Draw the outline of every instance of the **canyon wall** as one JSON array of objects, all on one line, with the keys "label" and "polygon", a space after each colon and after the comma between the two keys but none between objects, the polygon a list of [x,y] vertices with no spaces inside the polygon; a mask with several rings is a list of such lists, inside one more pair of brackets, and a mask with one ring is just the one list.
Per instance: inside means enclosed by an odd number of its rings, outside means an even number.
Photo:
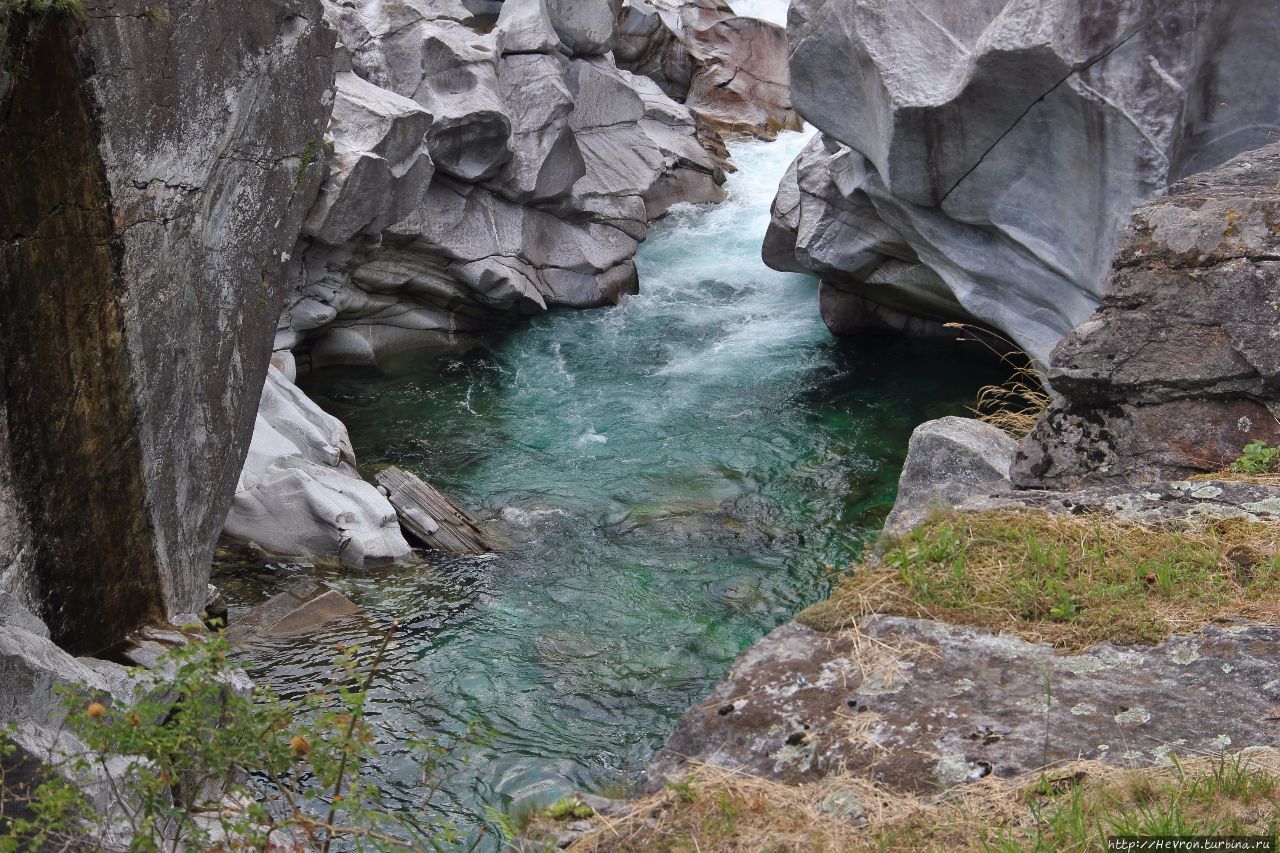
[{"label": "canyon wall", "polygon": [[[306,168],[326,175],[289,266],[291,293],[279,325],[273,375],[264,398],[249,462],[242,474],[225,532],[276,554],[335,557],[352,568],[402,561],[409,551],[388,501],[358,475],[345,428],[320,413],[293,384],[299,372],[334,364],[386,368],[401,357],[469,345],[478,335],[555,307],[588,308],[611,305],[640,286],[633,258],[650,222],[681,202],[719,202],[728,161],[723,141],[704,115],[672,98],[655,80],[617,67],[609,48],[621,43],[617,28],[643,4],[598,0],[507,0],[495,8],[442,0],[393,0],[381,3],[326,0],[325,15],[339,33],[334,110],[325,141]],[[702,53],[703,77],[756,83],[723,87],[736,104],[751,108],[769,132],[796,122],[779,77],[786,53],[782,29],[758,20],[744,24],[720,3],[663,4],[666,11],[708,10],[729,36],[718,41],[717,57]],[[640,53],[675,36],[659,28],[626,42]]]},{"label": "canyon wall", "polygon": [[47,621],[53,640],[75,653],[100,651],[143,623],[203,609],[211,555],[248,442],[283,297],[285,263],[319,184],[319,175],[300,167],[310,140],[318,145],[330,112],[333,37],[315,0],[223,0],[193,3],[91,0],[83,14],[11,11],[3,27],[6,76],[0,83],[0,378],[0,586]]},{"label": "canyon wall", "polygon": [[822,278],[823,317],[840,334],[876,327],[935,332],[943,321],[971,322],[999,330],[1043,364],[1054,345],[1097,306],[1116,240],[1133,207],[1180,178],[1268,142],[1280,129],[1280,104],[1274,82],[1280,74],[1280,6],[1232,0],[1214,3],[1092,0],[891,3],[794,0],[790,13],[792,97],[799,114],[822,130],[781,185],[764,256],[776,268],[812,272]]}]

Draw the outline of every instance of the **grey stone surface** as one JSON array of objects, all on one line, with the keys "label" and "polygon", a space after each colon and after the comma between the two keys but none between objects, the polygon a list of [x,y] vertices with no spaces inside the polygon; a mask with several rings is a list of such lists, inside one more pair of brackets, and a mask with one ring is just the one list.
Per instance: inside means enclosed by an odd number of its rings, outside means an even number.
[{"label": "grey stone surface", "polygon": [[904,534],[937,509],[948,509],[969,497],[1009,487],[1008,472],[1017,448],[1017,442],[1002,430],[978,420],[956,417],[948,417],[923,423],[912,432],[907,456],[900,479],[897,500],[885,523],[885,532]]},{"label": "grey stone surface", "polygon": [[1113,515],[1139,521],[1162,522],[1200,521],[1205,519],[1238,518],[1250,521],[1280,523],[1280,487],[1215,480],[1157,480],[1131,485],[1122,481],[1093,484],[1070,490],[1025,490],[1005,486],[972,494],[956,503],[956,508],[962,511],[978,511],[1008,509],[1034,509],[1056,513]]},{"label": "grey stone surface", "polygon": [[1275,744],[1280,684],[1273,661],[1280,652],[1280,629],[1250,624],[1212,626],[1151,648],[1099,645],[1079,654],[1064,654],[1014,637],[920,620],[873,616],[861,624],[862,636],[820,633],[793,622],[781,627],[747,651],[709,697],[687,712],[647,773],[643,788],[655,788],[691,760],[790,783],[818,780],[836,772],[850,772],[901,791],[924,793],[986,777],[1012,778],[1062,760],[1089,759],[1126,767],[1159,766],[1175,755],[1201,755]]},{"label": "grey stone surface", "polygon": [[14,504],[19,527],[29,526],[22,585],[58,641],[77,651],[101,650],[141,622],[200,609],[212,550],[247,444],[283,293],[283,264],[317,188],[320,170],[299,169],[309,140],[319,143],[328,115],[332,40],[316,0],[229,0],[189,2],[90,0],[83,16],[45,15],[10,19],[5,52],[21,59],[22,72],[9,80],[0,135],[0,356],[4,364],[7,461],[0,481],[1,547],[12,556]]},{"label": "grey stone surface", "polygon": [[1135,482],[1219,470],[1239,456],[1244,445],[1253,440],[1280,444],[1280,428],[1275,415],[1280,395],[1280,353],[1276,346],[1280,280],[1280,143],[1243,154],[1218,168],[1181,181],[1165,196],[1138,208],[1121,238],[1101,308],[1060,343],[1051,356],[1048,378],[1057,394],[1048,412],[1021,446],[1013,477],[1018,485],[1036,488],[1072,488],[1082,483],[1113,479]]},{"label": "grey stone surface", "polygon": [[739,16],[723,0],[626,0],[621,4],[613,47],[618,66],[653,79],[668,95],[686,104],[697,117],[724,134],[747,134],[772,140],[781,129],[800,130],[804,123],[791,107],[787,41],[784,27],[756,18]]},{"label": "grey stone surface", "polygon": [[1280,126],[1280,6],[1235,0],[1214,3],[1081,0],[883,3],[876,0],[794,0],[790,13],[792,98],[797,110],[826,137],[801,158],[799,180],[808,203],[795,204],[795,190],[783,187],[767,255],[775,265],[811,268],[830,284],[878,303],[933,319],[966,319],[997,328],[1043,363],[1059,339],[1086,318],[1098,302],[1114,245],[1132,208],[1176,180],[1268,142]]},{"label": "grey stone surface", "polygon": [[394,508],[375,486],[360,478],[347,432],[341,422],[321,410],[275,367],[270,369],[250,447],[225,525],[225,534],[234,540],[255,545],[272,554],[308,557],[333,557],[352,569],[409,561],[413,553],[401,532]]},{"label": "grey stone surface", "polygon": [[[637,286],[632,258],[650,220],[679,201],[713,201],[722,198],[723,162],[703,149],[693,113],[661,93],[651,81],[618,70],[602,52],[612,36],[616,10],[612,0],[567,3],[517,0],[504,4],[492,33],[474,19],[418,3],[356,4],[327,3],[327,15],[340,33],[337,105],[331,127],[330,180],[309,221],[308,237],[293,251],[293,296],[282,318],[275,348],[295,351],[303,368],[338,363],[380,366],[401,353],[464,345],[469,335],[554,306],[592,307],[610,304]],[[421,148],[409,144],[423,120],[429,121]]]}]

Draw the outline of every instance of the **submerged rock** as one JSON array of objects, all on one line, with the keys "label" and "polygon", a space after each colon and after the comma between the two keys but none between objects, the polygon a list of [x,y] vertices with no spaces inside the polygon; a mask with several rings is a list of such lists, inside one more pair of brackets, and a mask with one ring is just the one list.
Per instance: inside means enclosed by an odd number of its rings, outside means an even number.
[{"label": "submerged rock", "polygon": [[1280,281],[1280,144],[1273,144],[1175,184],[1167,195],[1137,209],[1120,243],[1101,308],[1060,343],[1051,356],[1048,378],[1057,393],[1046,415],[1022,444],[1012,473],[1016,484],[1031,488],[1073,488],[1082,483],[1113,479],[1137,482],[1223,469],[1253,440],[1280,444],[1280,350],[1276,345]]},{"label": "submerged rock", "polygon": [[238,647],[259,639],[298,636],[312,633],[325,624],[354,616],[363,612],[360,607],[335,590],[327,590],[314,580],[303,580],[255,608],[248,614],[231,625],[226,632],[227,640]]},{"label": "submerged rock", "polygon": [[1273,661],[1280,652],[1280,629],[1255,625],[1213,626],[1191,636],[1174,637],[1154,648],[1120,648],[1105,643],[1071,656],[1014,637],[920,620],[872,615],[854,632],[822,633],[791,622],[748,649],[710,696],[686,713],[646,774],[645,787],[654,788],[693,761],[791,783],[811,781],[846,771],[903,792],[926,793],[986,777],[1013,778],[1058,761],[1090,759],[1125,767],[1157,766],[1177,754],[1211,754],[1274,742],[1274,709],[1280,697]]},{"label": "submerged rock", "polygon": [[1280,6],[1233,0],[1208,4],[1105,1],[1082,5],[1064,0],[1037,4],[992,0],[976,3],[794,0],[790,13],[792,96],[799,114],[823,131],[782,184],[765,258],[777,268],[811,270],[842,297],[826,296],[831,326],[850,333],[864,323],[864,302],[935,321],[965,320],[996,328],[1043,363],[1060,338],[1085,319],[1097,304],[1116,240],[1133,207],[1179,179],[1266,143],[1280,128],[1280,91],[1273,48],[1280,38]]},{"label": "submerged rock", "polygon": [[328,117],[332,40],[317,0],[89,0],[83,15],[9,15],[1,30],[9,70],[0,86],[4,119],[0,128],[0,415],[0,586],[39,610],[55,641],[76,652],[101,651],[140,624],[201,609],[213,549],[247,445],[282,297],[283,265],[318,186],[318,173],[298,171],[310,139],[318,144]]},{"label": "submerged rock", "polygon": [[346,567],[363,568],[408,561],[412,553],[400,530],[395,510],[374,485],[361,479],[346,429],[339,420],[323,412],[275,367],[271,368],[265,385],[252,441],[225,526],[225,534],[233,540],[253,544],[272,554],[307,557],[337,557]]}]

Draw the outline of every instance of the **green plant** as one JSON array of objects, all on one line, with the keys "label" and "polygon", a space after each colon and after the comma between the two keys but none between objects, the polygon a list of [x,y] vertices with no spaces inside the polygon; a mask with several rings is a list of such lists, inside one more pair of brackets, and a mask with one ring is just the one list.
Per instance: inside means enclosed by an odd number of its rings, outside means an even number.
[{"label": "green plant", "polygon": [[38,15],[47,13],[64,14],[78,18],[83,16],[86,8],[84,0],[1,0],[0,5],[0,14],[12,16]]},{"label": "green plant", "polygon": [[1280,447],[1271,447],[1258,438],[1243,446],[1242,455],[1230,466],[1232,472],[1244,474],[1263,474],[1272,472],[1276,469],[1277,459],[1280,454]]},{"label": "green plant", "polygon": [[298,168],[295,176],[294,185],[295,192],[300,187],[305,178],[307,170],[314,162],[319,149],[321,148],[321,143],[315,139],[309,139],[300,155]]},{"label": "green plant", "polygon": [[[189,633],[190,642],[164,653],[153,671],[141,672],[136,700],[126,705],[68,694],[66,728],[86,747],[80,753],[47,755],[36,788],[23,791],[3,770],[12,764],[0,761],[0,802],[20,801],[25,807],[0,815],[0,852],[80,846],[110,818],[127,825],[132,850],[262,848],[272,845],[328,851],[336,844],[354,849],[434,849],[463,842],[453,826],[430,816],[390,812],[380,807],[381,794],[361,768],[379,755],[377,735],[366,716],[368,697],[393,634],[394,626],[367,660],[358,647],[340,650],[329,682],[301,700],[282,700],[266,689],[240,690],[225,639]],[[409,743],[429,779],[427,802],[438,781],[438,759],[461,743]],[[105,781],[112,798],[107,814],[95,809],[72,781],[92,774]],[[14,744],[0,741],[0,757],[15,756]]]},{"label": "green plant", "polygon": [[553,802],[545,811],[547,816],[554,820],[586,819],[594,815],[594,811],[577,797],[566,797]]}]

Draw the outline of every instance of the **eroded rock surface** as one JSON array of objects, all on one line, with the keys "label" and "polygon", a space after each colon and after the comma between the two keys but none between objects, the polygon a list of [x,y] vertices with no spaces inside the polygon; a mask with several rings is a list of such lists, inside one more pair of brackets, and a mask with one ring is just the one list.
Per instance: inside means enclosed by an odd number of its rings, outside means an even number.
[{"label": "eroded rock surface", "polygon": [[783,27],[757,18],[739,16],[723,0],[624,0],[618,20],[618,31],[612,47],[620,66],[653,79],[667,95],[686,104],[698,118],[722,133],[742,133],[773,140],[780,130],[802,130],[803,122],[791,106],[788,38]]},{"label": "eroded rock surface", "polygon": [[748,649],[713,694],[686,713],[645,777],[653,788],[690,760],[791,783],[811,781],[845,770],[905,792],[928,792],[987,776],[1012,778],[1057,761],[1092,759],[1128,768],[1168,762],[1171,753],[1209,754],[1273,744],[1278,732],[1274,709],[1280,701],[1280,682],[1273,662],[1280,653],[1280,629],[1247,624],[1210,627],[1195,635],[1173,638],[1154,648],[1122,648],[1104,644],[1072,656],[1013,637],[921,620],[873,616],[855,633],[824,634],[791,622]]},{"label": "eroded rock surface", "polygon": [[142,622],[194,612],[203,604],[210,559],[248,443],[284,291],[282,268],[318,186],[319,174],[299,170],[309,139],[321,138],[329,113],[332,37],[316,0],[90,0],[82,18],[63,14],[11,15],[2,29],[9,74],[0,86],[0,372],[5,390],[0,395],[0,583],[40,610],[56,641],[77,652],[102,650]]},{"label": "eroded rock surface", "polygon": [[1057,394],[1048,412],[1022,445],[1012,474],[1017,485],[1036,488],[1071,488],[1083,483],[1117,478],[1134,482],[1219,470],[1240,455],[1243,446],[1254,438],[1276,445],[1280,435],[1275,413],[1280,394],[1280,349],[1276,346],[1280,282],[1280,143],[1243,154],[1218,168],[1181,181],[1165,196],[1137,209],[1118,247],[1102,307],[1058,345],[1051,356],[1048,378]]},{"label": "eroded rock surface", "polygon": [[307,557],[332,556],[353,569],[408,561],[413,554],[400,529],[395,509],[373,484],[361,479],[346,428],[339,420],[325,413],[273,365],[265,384],[253,437],[225,526],[225,534],[233,540],[252,544],[272,554]]},{"label": "eroded rock surface", "polygon": [[825,281],[827,317],[832,327],[848,333],[881,319],[861,304],[868,301],[891,311],[890,325],[902,325],[900,314],[936,321],[975,321],[998,329],[1044,363],[1054,345],[1096,307],[1117,238],[1133,207],[1177,180],[1269,142],[1280,126],[1280,6],[1235,0],[1213,3],[1099,0],[1035,3],[989,0],[975,3],[794,0],[790,15],[792,97],[799,114],[823,131],[782,184],[765,256],[776,268],[812,270]]},{"label": "eroded rock surface", "polygon": [[340,36],[336,103],[329,131],[332,151],[317,153],[317,171],[328,161],[328,177],[293,259],[293,296],[282,318],[276,350],[294,350],[303,367],[330,364],[379,365],[399,353],[452,346],[459,337],[558,305],[590,307],[612,303],[638,286],[632,258],[650,220],[680,201],[720,200],[723,165],[701,147],[693,113],[664,95],[652,81],[617,69],[605,54],[613,35],[616,4],[610,0],[507,0],[491,33],[461,4],[334,2],[325,7]]}]

